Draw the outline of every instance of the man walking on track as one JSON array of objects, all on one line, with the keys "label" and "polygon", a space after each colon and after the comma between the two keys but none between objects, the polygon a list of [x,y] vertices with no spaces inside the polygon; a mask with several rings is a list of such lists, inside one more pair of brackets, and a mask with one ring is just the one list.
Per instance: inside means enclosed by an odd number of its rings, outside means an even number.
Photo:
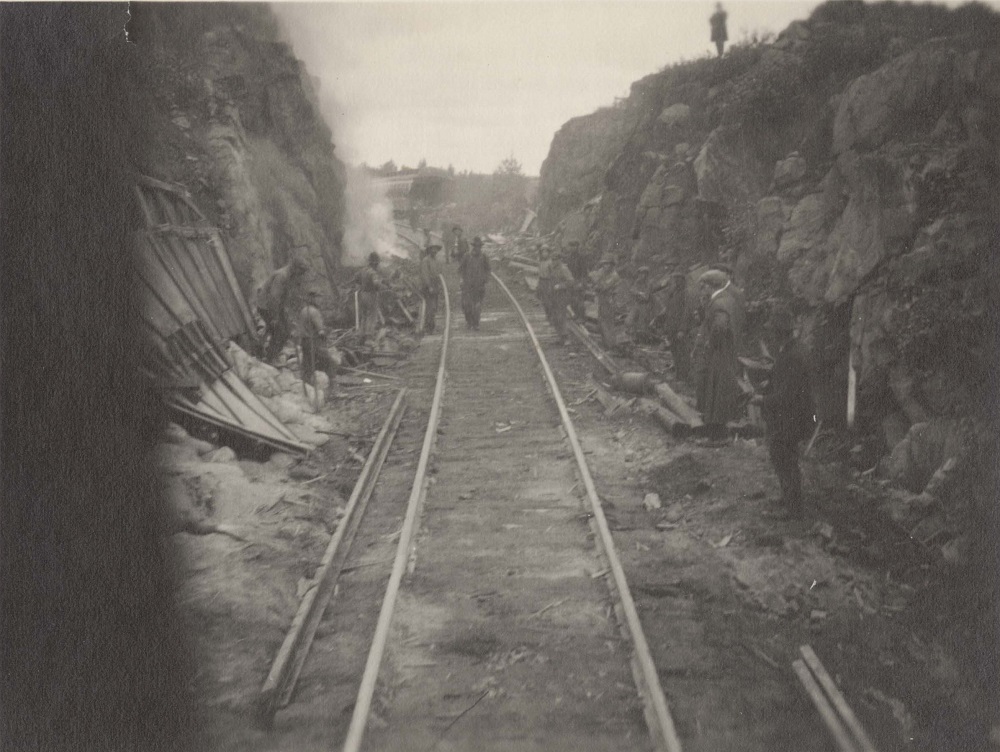
[{"label": "man walking on track", "polygon": [[431,244],[426,249],[420,265],[420,277],[421,293],[425,301],[424,333],[431,334],[435,331],[435,318],[439,302],[441,280],[440,279],[441,269],[435,256],[442,246]]},{"label": "man walking on track", "polygon": [[467,326],[475,331],[479,329],[482,302],[485,292],[485,287],[491,272],[489,260],[482,252],[482,240],[478,237],[474,237],[470,254],[463,256],[460,260],[459,265],[462,287],[462,304]]},{"label": "man walking on track", "polygon": [[810,385],[810,376],[805,356],[793,335],[793,318],[789,311],[779,308],[773,312],[767,327],[775,354],[775,359],[771,375],[762,395],[753,399],[762,406],[762,413],[767,426],[767,440],[770,457],[780,484],[782,513],[798,519],[803,513],[798,448],[799,442],[809,437],[814,429],[814,408]]},{"label": "man walking on track", "polygon": [[379,308],[378,303],[378,294],[383,285],[378,270],[380,259],[376,252],[371,252],[368,259],[368,265],[359,272],[356,279],[358,287],[358,304],[361,333],[367,337],[375,334],[378,327]]},{"label": "man walking on track", "polygon": [[726,273],[716,270],[704,272],[699,281],[707,299],[704,316],[695,346],[697,406],[703,417],[710,441],[718,442],[726,438],[726,424],[735,417],[738,409],[741,393],[738,383],[738,365],[734,326],[736,315],[736,302],[734,297],[723,289],[727,282]]},{"label": "man walking on track", "polygon": [[317,306],[318,296],[317,291],[310,291],[307,296],[307,302],[300,312],[298,326],[300,341],[303,391],[307,383],[314,387],[315,409],[318,413],[326,399],[323,388],[316,376],[317,370],[325,373],[332,384],[335,373],[335,363],[325,345],[325,328],[322,316]]},{"label": "man walking on track", "polygon": [[265,331],[268,341],[263,358],[270,363],[280,354],[291,333],[286,310],[289,300],[292,286],[300,280],[306,270],[306,262],[296,255],[291,262],[273,272],[260,289],[258,310],[265,324]]}]

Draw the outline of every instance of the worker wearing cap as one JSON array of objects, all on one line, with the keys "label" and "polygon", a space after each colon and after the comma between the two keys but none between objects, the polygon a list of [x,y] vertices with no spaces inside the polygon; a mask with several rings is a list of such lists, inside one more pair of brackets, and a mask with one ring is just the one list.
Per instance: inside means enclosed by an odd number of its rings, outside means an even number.
[{"label": "worker wearing cap", "polygon": [[364,336],[372,336],[378,331],[379,305],[378,296],[384,285],[383,281],[379,272],[380,258],[376,252],[370,252],[368,259],[368,263],[357,275],[355,279],[358,290],[358,311],[360,331]]},{"label": "worker wearing cap", "polygon": [[724,272],[717,270],[708,270],[698,280],[706,300],[703,318],[695,346],[695,358],[697,398],[697,406],[702,415],[710,442],[719,442],[726,437],[726,424],[735,418],[740,405],[741,393],[737,380],[739,371],[735,343],[734,324],[736,303],[734,297],[722,293],[728,281]]},{"label": "worker wearing cap", "polygon": [[463,311],[467,327],[475,330],[479,329],[482,302],[491,271],[489,260],[482,252],[482,240],[478,236],[473,239],[471,250],[468,254],[462,257],[459,263],[459,270],[461,277],[462,290],[461,294]]},{"label": "worker wearing cap", "polygon": [[536,293],[545,311],[546,317],[550,324],[552,323],[552,311],[551,311],[553,295],[552,287],[553,283],[553,261],[550,248],[546,245],[542,245],[539,250],[538,284]]},{"label": "worker wearing cap", "polygon": [[761,405],[762,414],[767,426],[767,440],[770,457],[779,481],[783,514],[797,518],[803,515],[801,471],[799,465],[799,443],[810,436],[815,426],[815,419],[810,374],[805,354],[793,336],[793,317],[787,309],[775,308],[766,326],[772,350],[775,354],[771,375],[760,396],[754,397],[754,402]]},{"label": "worker wearing cap", "polygon": [[556,332],[560,344],[566,344],[567,328],[567,313],[568,307],[578,283],[574,278],[568,266],[563,260],[562,251],[556,250],[552,255],[551,275],[552,289],[550,308],[551,314],[551,322]]},{"label": "worker wearing cap", "polygon": [[325,345],[325,325],[318,304],[319,294],[315,289],[307,293],[307,301],[301,310],[298,321],[299,342],[301,354],[301,371],[303,384],[311,384],[314,388],[317,401],[317,410],[321,406],[320,387],[316,378],[316,370],[325,372],[332,384],[337,365]]},{"label": "worker wearing cap", "polygon": [[592,284],[597,298],[599,323],[604,347],[609,350],[618,349],[619,339],[615,296],[618,290],[621,280],[615,269],[615,259],[609,255],[605,255],[600,261],[597,269],[588,276]]},{"label": "worker wearing cap", "polygon": [[431,334],[435,331],[435,318],[439,302],[441,283],[441,268],[436,258],[437,252],[441,249],[441,245],[431,244],[425,249],[419,270],[421,293],[425,301],[424,333]]},{"label": "worker wearing cap", "polygon": [[286,310],[291,297],[292,288],[301,280],[307,268],[306,262],[300,256],[294,256],[289,263],[273,272],[261,287],[258,298],[258,311],[265,324],[265,335],[268,339],[264,355],[266,361],[273,361],[281,352],[291,333]]}]

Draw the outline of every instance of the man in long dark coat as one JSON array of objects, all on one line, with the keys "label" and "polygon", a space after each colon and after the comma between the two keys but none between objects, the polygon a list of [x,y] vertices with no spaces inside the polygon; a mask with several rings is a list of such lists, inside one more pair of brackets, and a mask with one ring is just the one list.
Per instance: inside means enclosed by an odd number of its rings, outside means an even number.
[{"label": "man in long dark coat", "polygon": [[482,252],[482,240],[478,237],[474,237],[471,251],[460,259],[459,267],[462,283],[462,290],[461,294],[463,310],[467,326],[475,331],[479,329],[482,302],[485,292],[485,288],[491,272],[489,260]]},{"label": "man in long dark coat", "polygon": [[785,514],[797,518],[802,516],[803,510],[798,448],[799,443],[810,436],[815,426],[814,405],[811,390],[810,375],[805,355],[793,336],[793,318],[787,310],[775,309],[767,325],[775,358],[770,378],[761,396],[754,399],[761,404],[763,416],[767,426],[767,439],[770,457],[781,487],[781,504]]},{"label": "man in long dark coat", "polygon": [[706,426],[708,438],[713,441],[723,440],[726,435],[726,424],[736,416],[742,394],[737,381],[739,372],[735,340],[734,321],[737,315],[735,298],[723,290],[727,280],[725,274],[717,270],[711,270],[704,273],[699,280],[707,300],[703,319],[695,347],[695,360],[698,409]]}]

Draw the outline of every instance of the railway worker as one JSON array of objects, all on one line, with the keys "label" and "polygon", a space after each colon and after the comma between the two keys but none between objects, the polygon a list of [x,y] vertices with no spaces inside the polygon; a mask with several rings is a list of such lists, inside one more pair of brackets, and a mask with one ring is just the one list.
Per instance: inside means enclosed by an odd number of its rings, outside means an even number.
[{"label": "railway worker", "polygon": [[681,272],[674,272],[671,277],[661,312],[658,317],[663,333],[668,339],[676,377],[685,381],[689,379],[691,364],[691,349],[690,333],[693,322],[693,315],[688,303],[687,276]]},{"label": "railway worker", "polygon": [[443,233],[444,255],[444,262],[449,263],[455,257],[457,236],[460,231],[459,226],[455,226],[447,230]]},{"label": "railway worker", "polygon": [[421,293],[425,301],[425,310],[424,333],[431,334],[435,331],[435,318],[439,302],[441,281],[440,277],[441,268],[436,258],[437,252],[441,249],[441,245],[431,244],[425,249],[419,270]]},{"label": "railway worker", "polygon": [[761,394],[754,397],[754,403],[760,404],[767,429],[767,440],[770,458],[778,479],[781,491],[781,516],[801,518],[803,513],[801,472],[799,465],[799,443],[810,436],[815,427],[815,421],[810,374],[805,354],[793,336],[793,317],[787,309],[775,308],[766,326],[767,333],[775,358],[770,377]]},{"label": "railway worker", "polygon": [[356,281],[358,289],[358,304],[361,335],[372,336],[377,332],[379,313],[379,292],[385,287],[378,269],[380,265],[380,258],[376,252],[370,252],[368,259],[368,264],[357,274]]},{"label": "railway worker", "polygon": [[746,300],[744,291],[735,284],[735,276],[731,266],[721,262],[710,265],[709,269],[721,271],[727,276],[727,283],[724,289],[726,294],[732,295],[736,302],[735,311],[736,315],[734,323],[737,352],[741,352],[745,334]]},{"label": "railway worker", "polygon": [[619,335],[617,321],[617,309],[615,297],[619,289],[621,280],[615,268],[615,259],[609,255],[605,255],[599,262],[598,269],[591,273],[589,277],[597,297],[598,309],[598,316],[603,344],[607,350],[616,350],[619,345]]},{"label": "railway worker", "polygon": [[590,264],[579,240],[570,240],[567,244],[567,251],[564,256],[564,260],[574,277],[576,281],[570,301],[570,307],[575,317],[582,322],[585,316],[584,291],[590,270]]},{"label": "railway worker", "polygon": [[721,3],[717,3],[715,12],[710,18],[711,40],[716,46],[719,58],[723,55],[725,43],[728,39],[727,32],[727,14],[724,10]]},{"label": "railway worker", "polygon": [[547,245],[542,245],[538,251],[539,263],[537,295],[542,305],[549,323],[553,323],[552,305],[553,301],[553,262],[551,250]]},{"label": "railway worker", "polygon": [[455,260],[459,262],[468,254],[470,249],[468,241],[463,236],[463,231],[461,227],[455,225],[454,229],[455,237],[455,243],[454,256]]},{"label": "railway worker", "polygon": [[461,293],[463,310],[467,327],[475,330],[479,329],[482,302],[491,271],[489,260],[482,252],[482,241],[478,236],[473,239],[471,251],[460,259],[459,266],[462,289]]},{"label": "railway worker", "polygon": [[736,300],[732,295],[723,293],[728,279],[723,271],[710,270],[702,274],[699,280],[705,304],[704,314],[695,345],[695,359],[697,399],[697,407],[706,426],[708,440],[714,444],[719,444],[726,438],[726,424],[736,416],[742,394],[737,381],[739,371],[735,342],[734,324]]},{"label": "railway worker", "polygon": [[633,291],[633,298],[627,318],[627,327],[634,342],[650,344],[657,342],[652,329],[652,323],[655,319],[657,314],[657,303],[653,293],[650,266],[640,266],[636,271],[635,281]]},{"label": "railway worker", "polygon": [[563,261],[562,252],[557,250],[552,254],[551,281],[552,289],[550,306],[551,316],[551,322],[557,333],[559,344],[566,344],[567,326],[567,310],[574,293],[577,284],[567,264]]},{"label": "railway worker", "polygon": [[273,272],[261,287],[258,299],[258,310],[265,324],[265,335],[268,339],[264,355],[266,361],[274,361],[281,352],[291,333],[286,310],[291,296],[292,289],[302,278],[307,268],[306,261],[296,254],[289,263]]},{"label": "railway worker", "polygon": [[337,364],[330,354],[325,343],[326,332],[324,322],[318,306],[319,293],[313,289],[307,295],[307,301],[300,313],[298,321],[299,341],[301,353],[301,369],[304,393],[308,394],[305,389],[305,384],[311,384],[314,388],[315,410],[318,412],[325,400],[324,388],[316,376],[317,371],[325,372],[329,383],[333,382]]}]

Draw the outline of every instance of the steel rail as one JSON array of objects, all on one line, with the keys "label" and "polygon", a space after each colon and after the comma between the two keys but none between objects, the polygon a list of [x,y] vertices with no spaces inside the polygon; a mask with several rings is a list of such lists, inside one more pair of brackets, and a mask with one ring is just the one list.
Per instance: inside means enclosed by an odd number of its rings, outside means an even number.
[{"label": "steel rail", "polygon": [[534,346],[560,414],[565,431],[574,453],[589,500],[618,595],[622,612],[634,647],[640,682],[640,692],[646,704],[651,736],[657,749],[669,752],[681,752],[681,746],[676,731],[623,569],[617,554],[608,524],[582,449],[557,383],[536,335],[519,303],[506,285],[496,274],[492,273],[494,279],[509,297],[518,313]]},{"label": "steel rail", "polygon": [[437,433],[445,382],[446,363],[451,321],[450,300],[444,278],[439,275],[444,295],[445,322],[443,331],[441,352],[434,394],[418,465],[416,470],[392,571],[386,590],[351,720],[343,747],[344,752],[358,752],[363,739],[379,672],[384,655],[390,626],[402,578],[407,568],[413,536],[427,487],[427,469]]},{"label": "steel rail", "polygon": [[271,724],[278,708],[287,705],[307,656],[320,621],[333,592],[349,550],[375,486],[375,482],[395,435],[405,409],[405,398],[407,390],[403,388],[399,391],[356,482],[341,522],[329,543],[313,580],[313,584],[300,601],[300,605],[258,696],[257,709],[261,721],[267,726]]}]

